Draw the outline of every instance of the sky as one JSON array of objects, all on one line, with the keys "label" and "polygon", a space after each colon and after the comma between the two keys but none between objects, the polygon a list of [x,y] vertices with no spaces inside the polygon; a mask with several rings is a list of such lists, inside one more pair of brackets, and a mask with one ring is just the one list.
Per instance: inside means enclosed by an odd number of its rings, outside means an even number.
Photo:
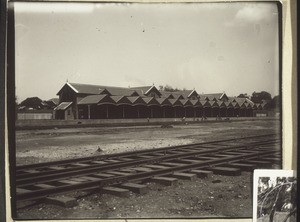
[{"label": "sky", "polygon": [[56,97],[56,94],[66,82],[125,87],[168,85],[182,89],[195,89],[200,94],[225,92],[230,96],[237,96],[241,93],[246,93],[250,96],[253,92],[268,91],[272,96],[279,95],[279,54],[278,31],[278,10],[275,3],[192,3],[186,4],[176,3],[170,4],[86,3],[20,3],[15,3],[15,44],[16,94],[19,102],[29,97],[36,96],[44,100]]}]

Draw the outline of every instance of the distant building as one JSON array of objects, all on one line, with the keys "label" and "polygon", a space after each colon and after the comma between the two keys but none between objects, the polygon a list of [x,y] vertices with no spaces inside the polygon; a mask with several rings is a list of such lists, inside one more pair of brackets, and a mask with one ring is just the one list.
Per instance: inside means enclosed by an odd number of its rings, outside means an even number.
[{"label": "distant building", "polygon": [[37,97],[29,97],[20,103],[17,107],[17,119],[53,119],[53,110],[58,104],[58,98],[54,98],[46,101],[44,101]]},{"label": "distant building", "polygon": [[215,117],[254,116],[255,110],[263,109],[262,105],[257,105],[247,98],[228,97],[226,93],[204,94],[199,94],[194,90],[179,90],[174,92],[160,91],[154,85],[150,86],[136,87],[131,88],[71,83],[67,82],[58,92],[59,99],[58,106],[54,108],[54,119],[111,119],[134,118],[176,118],[191,117],[195,118],[208,117]]}]

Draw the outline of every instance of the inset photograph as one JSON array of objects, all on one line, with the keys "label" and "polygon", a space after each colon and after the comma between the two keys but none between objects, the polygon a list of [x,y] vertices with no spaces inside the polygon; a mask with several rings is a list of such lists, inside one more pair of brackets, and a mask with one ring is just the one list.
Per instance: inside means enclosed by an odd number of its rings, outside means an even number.
[{"label": "inset photograph", "polygon": [[295,171],[281,170],[254,170],[254,213],[253,217],[255,222],[292,222],[297,221],[296,212],[297,214],[297,179]]}]

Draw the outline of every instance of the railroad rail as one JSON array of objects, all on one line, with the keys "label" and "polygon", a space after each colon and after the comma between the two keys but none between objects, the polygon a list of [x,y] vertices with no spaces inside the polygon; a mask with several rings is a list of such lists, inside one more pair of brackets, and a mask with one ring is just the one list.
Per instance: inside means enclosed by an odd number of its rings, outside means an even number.
[{"label": "railroad rail", "polygon": [[135,191],[138,185],[146,181],[165,182],[205,175],[210,172],[228,175],[237,175],[244,170],[251,171],[257,168],[272,168],[273,163],[281,165],[281,139],[275,134],[269,134],[267,135],[253,136],[184,145],[154,149],[150,149],[130,152],[64,160],[58,161],[20,166],[16,167],[16,200],[20,201],[41,199],[53,195],[78,190],[91,190],[95,189],[109,192],[130,190]]}]

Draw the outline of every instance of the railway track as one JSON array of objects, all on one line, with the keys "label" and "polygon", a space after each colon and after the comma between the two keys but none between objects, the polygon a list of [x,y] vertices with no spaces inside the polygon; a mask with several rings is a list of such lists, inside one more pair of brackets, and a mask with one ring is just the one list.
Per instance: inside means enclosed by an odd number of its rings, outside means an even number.
[{"label": "railway track", "polygon": [[160,183],[168,184],[177,179],[188,179],[196,176],[200,177],[212,172],[227,175],[239,175],[242,170],[251,171],[257,168],[271,168],[273,164],[281,164],[281,140],[277,135],[273,134],[230,139],[176,146],[130,152],[65,160],[20,166],[16,167],[16,200],[19,202],[29,200],[39,200],[52,195],[78,190],[91,190],[95,189],[110,193],[120,193],[130,191],[137,191],[142,187],[143,182],[151,180]]}]

